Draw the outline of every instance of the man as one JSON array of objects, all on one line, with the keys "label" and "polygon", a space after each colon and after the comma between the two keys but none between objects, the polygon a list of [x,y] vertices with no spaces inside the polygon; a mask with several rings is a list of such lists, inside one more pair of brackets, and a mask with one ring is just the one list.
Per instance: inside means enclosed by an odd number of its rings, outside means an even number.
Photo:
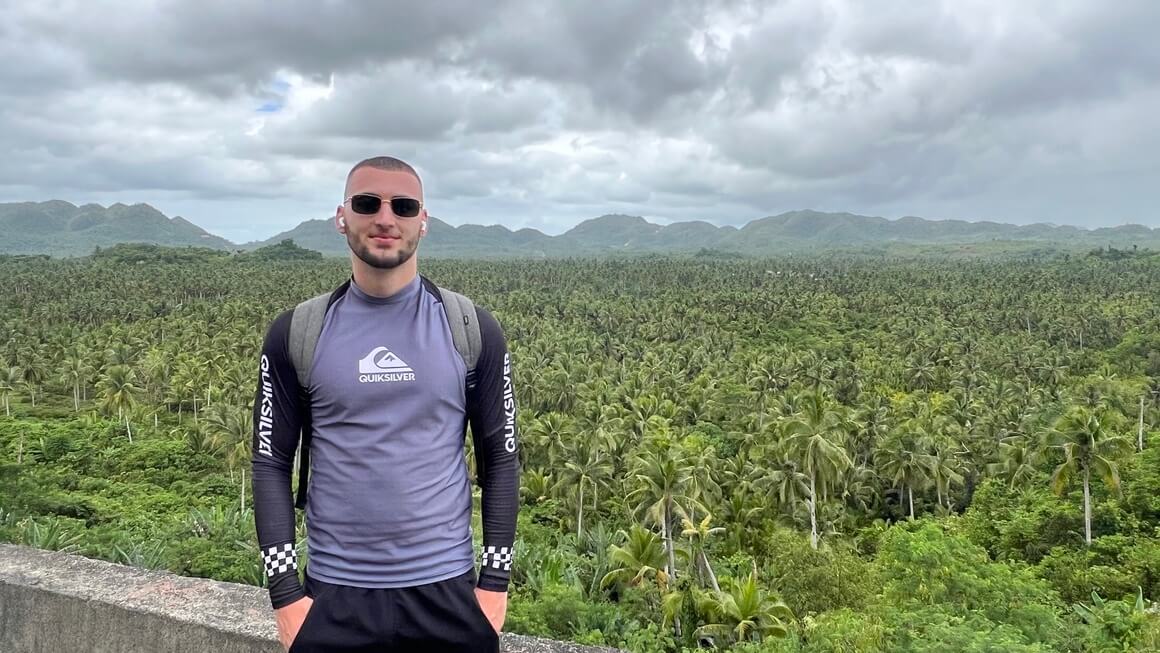
[{"label": "man", "polygon": [[[301,387],[288,345],[294,311],[283,312],[271,325],[264,341],[254,410],[253,487],[256,526],[281,642],[292,651],[498,651],[498,634],[504,622],[518,502],[518,457],[510,365],[501,327],[484,308],[475,308],[482,343],[473,373],[457,350],[440,289],[417,272],[416,251],[428,228],[421,181],[412,166],[392,157],[376,157],[357,163],[348,175],[343,202],[336,210],[335,225],[351,249],[352,278],[329,295],[306,387]],[[309,473],[305,498],[308,550],[305,588],[299,583],[291,486],[292,464],[301,432]],[[482,493],[483,548],[480,572],[476,580],[471,524],[472,502],[465,455],[465,427],[470,423]]]}]

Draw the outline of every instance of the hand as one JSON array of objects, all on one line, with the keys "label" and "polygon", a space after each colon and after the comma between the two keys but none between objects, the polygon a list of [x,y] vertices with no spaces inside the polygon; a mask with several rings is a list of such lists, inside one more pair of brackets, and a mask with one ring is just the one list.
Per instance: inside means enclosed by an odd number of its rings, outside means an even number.
[{"label": "hand", "polygon": [[507,598],[507,592],[499,592],[486,590],[476,587],[474,590],[478,602],[483,612],[488,619],[497,634],[501,632],[506,616]]},{"label": "hand", "polygon": [[299,631],[314,600],[307,595],[295,602],[275,610],[279,639],[285,649],[289,650]]}]

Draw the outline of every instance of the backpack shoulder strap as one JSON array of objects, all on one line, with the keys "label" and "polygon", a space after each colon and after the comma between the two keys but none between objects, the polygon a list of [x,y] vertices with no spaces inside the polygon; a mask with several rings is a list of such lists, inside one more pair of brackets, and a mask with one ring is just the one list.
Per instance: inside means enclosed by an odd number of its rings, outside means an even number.
[{"label": "backpack shoulder strap", "polygon": [[329,299],[332,293],[328,292],[302,302],[295,307],[291,320],[288,344],[290,357],[296,371],[300,387],[304,390],[309,387],[315,350],[320,336]]},{"label": "backpack shoulder strap", "polygon": [[324,293],[299,303],[293,310],[287,344],[290,358],[296,373],[302,405],[302,429],[298,455],[299,473],[295,507],[301,509],[306,508],[310,466],[311,426],[311,414],[309,406],[309,388],[314,356],[324,323],[326,313],[331,304],[346,291],[350,284],[349,280],[336,290]]},{"label": "backpack shoulder strap", "polygon": [[470,299],[458,293],[439,287],[438,289],[444,305],[455,346],[465,363],[469,380],[469,387],[474,385],[474,373],[482,348],[482,339],[474,304]]}]

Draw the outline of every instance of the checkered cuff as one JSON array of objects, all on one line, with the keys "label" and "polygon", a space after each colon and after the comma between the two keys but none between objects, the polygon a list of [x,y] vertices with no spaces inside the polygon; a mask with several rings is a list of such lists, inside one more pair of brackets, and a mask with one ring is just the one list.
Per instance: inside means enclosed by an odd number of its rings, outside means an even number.
[{"label": "checkered cuff", "polygon": [[482,568],[486,569],[490,568],[507,572],[511,572],[512,559],[513,555],[511,547],[484,546],[482,553]]},{"label": "checkered cuff", "polygon": [[262,549],[265,570],[267,577],[271,578],[291,570],[297,572],[298,568],[296,552],[292,542],[282,544]]}]

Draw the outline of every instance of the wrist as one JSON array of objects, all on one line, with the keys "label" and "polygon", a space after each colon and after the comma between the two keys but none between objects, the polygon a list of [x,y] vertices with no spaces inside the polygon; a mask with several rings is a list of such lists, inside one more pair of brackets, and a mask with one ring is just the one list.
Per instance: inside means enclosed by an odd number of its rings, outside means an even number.
[{"label": "wrist", "polygon": [[499,593],[507,593],[509,582],[507,578],[497,578],[489,575],[481,574],[476,584],[477,588],[487,591]]},{"label": "wrist", "polygon": [[304,589],[295,576],[292,587],[288,582],[282,583],[280,587],[276,588],[271,586],[270,594],[271,604],[274,610],[279,610],[295,603],[307,596]]}]

